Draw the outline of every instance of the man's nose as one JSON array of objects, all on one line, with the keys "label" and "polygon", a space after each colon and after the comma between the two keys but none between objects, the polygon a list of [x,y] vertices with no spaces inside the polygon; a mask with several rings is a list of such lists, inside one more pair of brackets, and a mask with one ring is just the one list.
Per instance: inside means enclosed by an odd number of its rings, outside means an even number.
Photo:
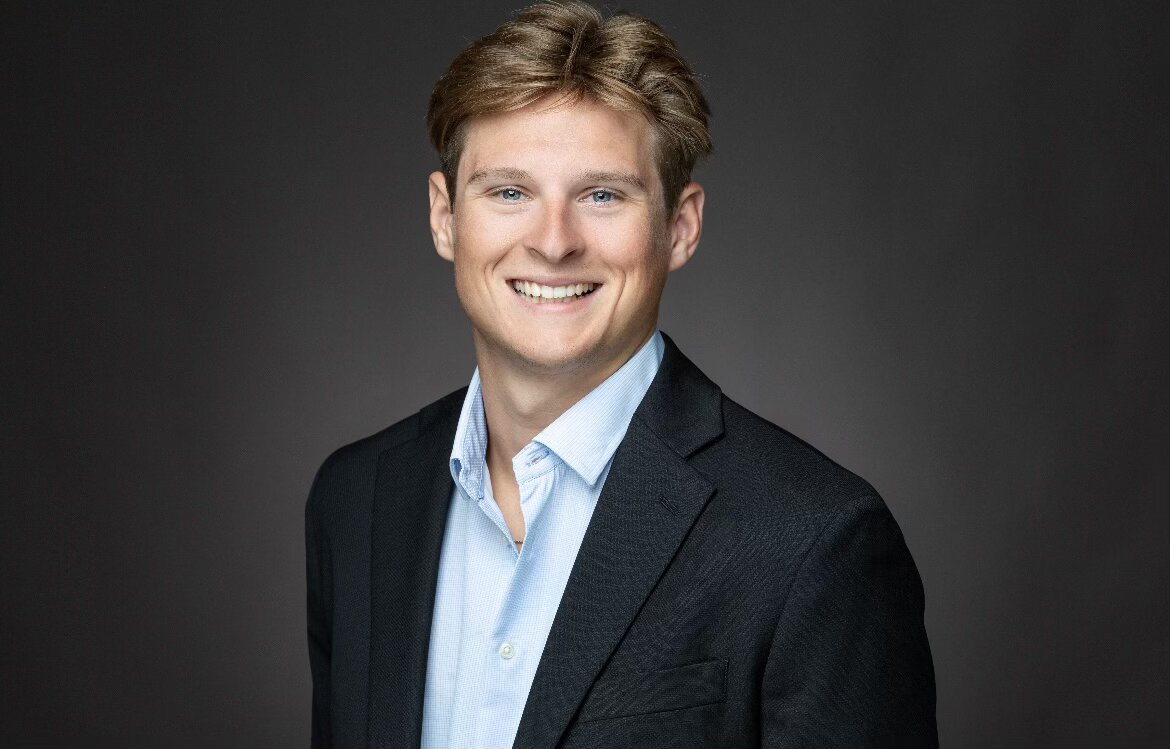
[{"label": "man's nose", "polygon": [[536,223],[530,231],[527,244],[530,251],[537,253],[550,262],[559,262],[568,256],[580,252],[583,247],[583,239],[578,229],[576,218],[573,213],[571,204],[559,201],[552,201],[547,204],[536,219]]}]

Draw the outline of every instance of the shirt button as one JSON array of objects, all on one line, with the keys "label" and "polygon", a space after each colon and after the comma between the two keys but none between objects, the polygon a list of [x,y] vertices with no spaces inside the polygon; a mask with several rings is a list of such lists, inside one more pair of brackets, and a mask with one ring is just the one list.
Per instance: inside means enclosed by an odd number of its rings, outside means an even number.
[{"label": "shirt button", "polygon": [[515,654],[515,648],[511,643],[505,642],[499,646],[499,654],[503,659],[508,660],[512,658]]}]

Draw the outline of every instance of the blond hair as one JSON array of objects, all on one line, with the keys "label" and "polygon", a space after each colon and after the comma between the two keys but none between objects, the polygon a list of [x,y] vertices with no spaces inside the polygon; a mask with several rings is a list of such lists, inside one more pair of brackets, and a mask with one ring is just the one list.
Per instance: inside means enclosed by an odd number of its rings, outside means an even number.
[{"label": "blond hair", "polygon": [[646,117],[656,133],[657,163],[667,209],[671,211],[698,158],[709,154],[712,146],[708,129],[710,111],[693,71],[682,57],[673,41],[654,21],[624,12],[605,18],[597,9],[579,0],[547,0],[527,8],[458,55],[434,86],[426,118],[430,141],[439,154],[450,197],[454,202],[457,170],[464,144],[465,124],[472,117],[518,110],[548,95],[561,93],[566,103],[590,98],[616,110],[637,112]]}]

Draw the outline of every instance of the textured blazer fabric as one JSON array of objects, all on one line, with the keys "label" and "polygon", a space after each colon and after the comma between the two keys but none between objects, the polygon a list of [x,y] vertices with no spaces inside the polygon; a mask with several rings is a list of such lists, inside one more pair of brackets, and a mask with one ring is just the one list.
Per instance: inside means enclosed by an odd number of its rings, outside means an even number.
[{"label": "textured blazer fabric", "polygon": [[[937,747],[933,667],[924,626],[922,582],[897,524],[874,489],[803,442],[730,400],[665,337],[665,357],[616,454],[562,598],[519,725],[516,747]],[[443,533],[452,486],[448,460],[464,388],[381,432],[337,451],[320,468],[306,507],[309,647],[313,681],[313,745],[319,747],[417,747],[420,741],[429,634]]]}]

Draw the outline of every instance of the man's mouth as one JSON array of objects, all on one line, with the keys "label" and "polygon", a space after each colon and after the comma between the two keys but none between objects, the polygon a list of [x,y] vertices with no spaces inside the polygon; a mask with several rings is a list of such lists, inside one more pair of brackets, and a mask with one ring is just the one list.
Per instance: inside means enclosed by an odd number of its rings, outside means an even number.
[{"label": "man's mouth", "polygon": [[510,282],[515,291],[529,301],[537,303],[549,303],[566,302],[589,295],[602,284],[590,282],[585,282],[556,286],[550,286],[518,279]]}]

